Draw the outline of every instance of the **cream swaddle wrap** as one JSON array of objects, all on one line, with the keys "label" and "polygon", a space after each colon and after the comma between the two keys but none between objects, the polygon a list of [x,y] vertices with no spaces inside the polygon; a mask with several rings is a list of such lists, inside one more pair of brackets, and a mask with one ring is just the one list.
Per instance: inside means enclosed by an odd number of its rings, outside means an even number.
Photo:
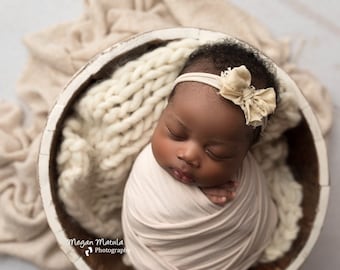
[{"label": "cream swaddle wrap", "polygon": [[262,172],[251,154],[247,155],[244,161],[238,177],[240,183],[234,200],[222,207],[214,204],[197,187],[186,185],[174,179],[164,170],[159,166],[152,153],[151,145],[149,143],[136,159],[125,188],[123,202],[122,219],[124,236],[128,257],[136,269],[216,269],[240,270],[249,268],[259,257],[266,246],[277,223],[277,213],[266,186]]}]

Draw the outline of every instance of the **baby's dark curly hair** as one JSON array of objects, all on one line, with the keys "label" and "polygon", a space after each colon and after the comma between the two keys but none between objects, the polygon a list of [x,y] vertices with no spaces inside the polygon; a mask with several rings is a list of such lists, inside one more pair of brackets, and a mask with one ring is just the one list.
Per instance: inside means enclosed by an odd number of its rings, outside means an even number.
[{"label": "baby's dark curly hair", "polygon": [[273,64],[261,53],[257,50],[244,43],[237,42],[224,39],[223,41],[216,43],[206,44],[199,47],[190,55],[180,73],[180,74],[195,71],[205,72],[220,75],[221,71],[240,66],[245,65],[250,72],[252,77],[252,84],[257,88],[262,88],[273,87],[276,92],[279,88],[279,84],[276,78],[276,70]]},{"label": "baby's dark curly hair", "polygon": [[[222,71],[229,70],[227,69],[245,65],[250,72],[252,79],[251,84],[257,89],[273,87],[276,93],[276,100],[278,103],[279,97],[278,91],[279,87],[279,83],[277,79],[275,66],[270,60],[256,49],[245,43],[236,41],[233,39],[225,39],[217,43],[205,44],[199,47],[189,56],[180,73],[181,74],[191,72],[205,72],[213,74],[220,75]],[[256,128],[254,135],[254,142],[258,140],[260,132],[260,128]],[[176,93],[172,92],[170,98]]]}]

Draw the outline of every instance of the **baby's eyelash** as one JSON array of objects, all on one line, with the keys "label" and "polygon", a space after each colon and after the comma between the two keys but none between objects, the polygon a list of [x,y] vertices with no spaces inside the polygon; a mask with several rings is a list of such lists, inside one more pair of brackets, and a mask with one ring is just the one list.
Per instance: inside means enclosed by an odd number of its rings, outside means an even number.
[{"label": "baby's eyelash", "polygon": [[222,158],[217,156],[213,153],[207,149],[206,148],[205,152],[209,157],[215,160],[220,161],[224,159]]},{"label": "baby's eyelash", "polygon": [[176,140],[184,140],[185,138],[184,136],[180,135],[179,135],[174,132],[168,127],[167,126],[167,130],[170,137]]},{"label": "baby's eyelash", "polygon": [[226,156],[222,156],[224,157],[218,156],[208,149],[205,150],[205,151],[209,157],[213,159],[213,160],[220,161],[224,161],[229,159],[232,157]]}]

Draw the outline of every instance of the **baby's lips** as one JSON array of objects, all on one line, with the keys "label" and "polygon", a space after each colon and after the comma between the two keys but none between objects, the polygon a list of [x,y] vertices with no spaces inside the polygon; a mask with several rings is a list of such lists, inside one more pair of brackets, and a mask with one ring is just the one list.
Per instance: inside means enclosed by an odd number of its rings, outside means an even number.
[{"label": "baby's lips", "polygon": [[237,188],[239,186],[239,182],[237,181],[231,180],[229,181],[224,185],[228,188]]},{"label": "baby's lips", "polygon": [[175,178],[176,178],[180,181],[186,184],[189,184],[193,182],[193,176],[190,174],[179,169],[173,169],[173,171]]}]

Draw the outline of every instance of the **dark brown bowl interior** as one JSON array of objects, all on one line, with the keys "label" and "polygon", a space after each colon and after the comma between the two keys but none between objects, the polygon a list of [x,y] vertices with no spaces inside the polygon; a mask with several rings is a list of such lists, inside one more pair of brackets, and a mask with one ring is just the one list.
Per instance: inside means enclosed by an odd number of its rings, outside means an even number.
[{"label": "dark brown bowl interior", "polygon": [[[311,231],[315,217],[319,198],[319,193],[320,189],[318,181],[319,170],[318,165],[318,159],[312,134],[304,118],[301,123],[295,128],[290,130],[285,134],[289,143],[289,150],[288,163],[293,172],[295,179],[303,186],[303,217],[300,221],[300,231],[290,250],[280,259],[270,263],[264,264],[259,264],[251,268],[255,270],[273,270],[286,269],[297,256],[305,244]],[[122,55],[116,58],[106,65],[96,74],[94,74],[81,86],[68,104],[57,124],[52,143],[50,164],[49,165],[49,175],[52,197],[60,223],[69,239],[88,240],[93,240],[99,237],[91,234],[85,230],[71,217],[66,213],[57,193],[57,183],[58,175],[56,163],[56,157],[61,139],[61,132],[65,118],[72,113],[72,107],[75,101],[81,97],[88,87],[96,81],[105,79],[116,67],[121,65],[156,47],[164,44],[164,41],[155,41],[136,48],[127,55]],[[92,269],[131,269],[123,265],[121,259],[121,255],[115,255],[94,253],[87,257],[83,254],[86,247],[73,246],[75,250]]]}]

